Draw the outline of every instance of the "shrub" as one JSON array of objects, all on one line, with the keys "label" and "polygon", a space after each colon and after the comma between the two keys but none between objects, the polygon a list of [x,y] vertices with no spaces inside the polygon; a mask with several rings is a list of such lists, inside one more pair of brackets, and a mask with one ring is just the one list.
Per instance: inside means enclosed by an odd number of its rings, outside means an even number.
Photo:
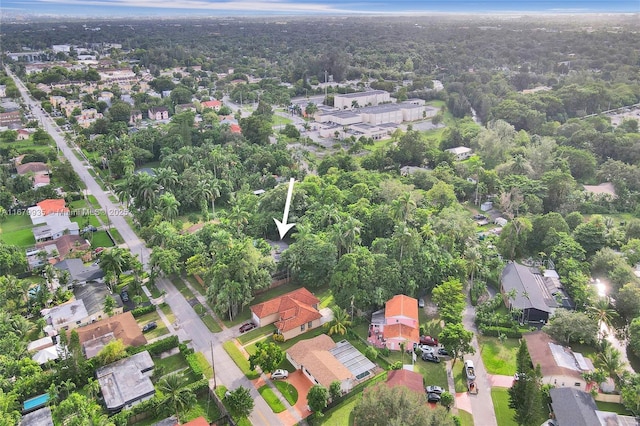
[{"label": "shrub", "polygon": [[156,306],[152,304],[151,305],[140,307],[135,309],[131,311],[134,318],[137,318],[144,315],[155,311],[156,310]]},{"label": "shrub", "polygon": [[203,377],[203,371],[198,361],[198,359],[195,353],[189,353],[189,354],[185,356],[187,363],[189,367],[195,376],[199,377]]},{"label": "shrub", "polygon": [[364,354],[369,360],[374,361],[378,356],[378,351],[372,346],[367,346],[367,347],[364,352]]},{"label": "shrub", "polygon": [[499,337],[500,334],[504,334],[509,338],[522,338],[522,332],[518,329],[502,327],[492,326],[485,326],[483,325],[479,327],[479,332],[486,336]]},{"label": "shrub", "polygon": [[284,342],[285,340],[284,336],[281,334],[274,333],[272,336],[273,341],[276,342]]},{"label": "shrub", "polygon": [[381,349],[380,350],[380,354],[384,357],[388,357],[390,355],[391,351],[387,348],[386,347]]},{"label": "shrub", "polygon": [[144,346],[134,347],[129,347],[125,350],[132,355],[147,350],[152,355],[158,355],[161,353],[171,349],[177,347],[179,343],[178,337],[174,335],[166,338]]}]

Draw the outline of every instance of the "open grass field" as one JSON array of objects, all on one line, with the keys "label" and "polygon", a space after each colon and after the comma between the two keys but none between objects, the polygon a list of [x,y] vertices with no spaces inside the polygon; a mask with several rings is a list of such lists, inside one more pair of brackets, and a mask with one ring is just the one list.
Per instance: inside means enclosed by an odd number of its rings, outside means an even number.
[{"label": "open grass field", "polygon": [[90,240],[92,249],[99,247],[111,247],[115,246],[105,231],[98,231],[91,234],[94,234],[89,238]]},{"label": "open grass field", "polygon": [[291,406],[295,405],[298,399],[298,394],[297,390],[294,386],[287,382],[283,381],[274,381],[275,386]]},{"label": "open grass field", "polygon": [[354,424],[354,420],[353,411],[363,395],[359,394],[356,396],[348,399],[342,402],[332,409],[327,412],[322,418],[316,419],[310,422],[311,425],[338,426],[350,426]]},{"label": "open grass field", "polygon": [[498,426],[517,426],[517,423],[513,419],[515,411],[509,407],[509,400],[508,389],[504,388],[491,388],[491,395],[494,406],[495,413]]},{"label": "open grass field", "polygon": [[461,426],[474,426],[474,420],[472,414],[466,411],[462,410],[458,410],[458,414],[457,414],[460,419],[461,423]]},{"label": "open grass field", "polygon": [[597,401],[595,401],[599,411],[603,411],[614,412],[621,415],[630,416],[634,415],[624,407],[624,405],[616,403]]},{"label": "open grass field", "polygon": [[512,376],[517,372],[516,363],[516,359],[519,343],[517,339],[507,339],[501,343],[498,338],[478,335],[478,340],[480,347],[481,356],[485,367],[488,373],[493,374]]},{"label": "open grass field", "polygon": [[257,390],[265,400],[274,413],[279,413],[285,410],[286,408],[282,403],[277,396],[273,391],[268,385],[264,385]]},{"label": "open grass field", "polygon": [[275,327],[273,324],[269,324],[269,325],[252,330],[243,334],[238,337],[238,341],[244,345],[251,341],[256,340],[263,337],[271,335],[275,331]]},{"label": "open grass field", "polygon": [[440,386],[445,389],[448,389],[447,375],[446,370],[446,363],[437,363],[425,362],[419,359],[417,360],[415,367],[415,371],[423,375],[425,382],[427,386],[432,385]]},{"label": "open grass field", "polygon": [[273,126],[278,126],[282,125],[283,126],[287,124],[293,123],[293,120],[286,117],[283,117],[279,115],[275,114],[272,116],[272,120]]},{"label": "open grass field", "polygon": [[0,238],[3,242],[21,247],[29,247],[35,244],[35,239],[31,230],[32,228],[32,223],[30,217],[26,214],[8,215],[4,221],[0,225]]},{"label": "open grass field", "polygon": [[158,358],[154,359],[154,363],[156,367],[161,367],[163,370],[163,374],[167,374],[187,368],[188,366],[182,353],[178,353],[176,354],[162,359]]}]

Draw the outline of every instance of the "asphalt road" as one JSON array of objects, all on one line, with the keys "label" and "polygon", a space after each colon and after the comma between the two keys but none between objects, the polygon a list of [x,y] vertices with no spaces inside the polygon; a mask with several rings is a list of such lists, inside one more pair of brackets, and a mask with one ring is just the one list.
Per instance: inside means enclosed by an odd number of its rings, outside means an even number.
[{"label": "asphalt road", "polygon": [[[215,334],[209,331],[193,309],[169,280],[161,278],[157,280],[157,288],[167,291],[166,300],[176,317],[179,340],[191,340],[193,346],[196,351],[202,351],[211,363],[211,343],[213,343],[213,351],[218,384],[224,384],[227,388],[232,390],[240,386],[248,387],[255,402],[255,407],[249,418],[253,425],[275,426],[282,424],[252,384],[235,364],[222,347],[222,343],[231,337],[231,330]],[[90,194],[94,195],[100,205],[106,212],[113,227],[117,229],[131,251],[135,255],[140,255],[146,270],[151,252],[124,219],[128,214],[121,206],[112,202],[89,172],[89,165],[78,159],[66,142],[61,132],[49,115],[42,110],[39,103],[32,98],[23,83],[6,67],[6,72],[12,77],[20,91],[25,103],[30,106],[32,112],[55,141],[57,145],[86,186]]]}]

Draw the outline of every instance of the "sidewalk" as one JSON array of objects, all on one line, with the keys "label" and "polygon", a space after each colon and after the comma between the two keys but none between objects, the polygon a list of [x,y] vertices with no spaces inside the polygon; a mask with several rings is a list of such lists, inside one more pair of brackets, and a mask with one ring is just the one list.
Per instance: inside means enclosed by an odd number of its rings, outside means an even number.
[{"label": "sidewalk", "polygon": [[189,281],[185,279],[180,275],[178,277],[192,293],[196,299],[205,309],[209,313],[222,329],[222,333],[228,330],[224,324],[217,316],[210,307],[206,299],[199,291],[195,289]]}]

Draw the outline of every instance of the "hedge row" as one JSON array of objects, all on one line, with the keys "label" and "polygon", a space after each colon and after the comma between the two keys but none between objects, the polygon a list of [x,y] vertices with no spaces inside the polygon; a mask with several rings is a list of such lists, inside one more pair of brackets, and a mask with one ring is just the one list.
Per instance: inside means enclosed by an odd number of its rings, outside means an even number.
[{"label": "hedge row", "polygon": [[500,334],[504,334],[508,338],[522,338],[522,332],[518,329],[502,327],[492,326],[480,326],[478,329],[481,334],[486,336],[490,336],[499,337]]},{"label": "hedge row", "polygon": [[200,365],[198,361],[198,358],[195,353],[191,353],[185,356],[186,360],[186,361],[194,375],[198,377],[203,377],[204,372]]},{"label": "hedge row", "polygon": [[134,318],[137,318],[144,315],[155,311],[156,310],[156,306],[152,304],[146,306],[140,307],[133,310],[131,312]]},{"label": "hedge row", "polygon": [[131,355],[147,350],[151,355],[158,355],[161,353],[177,347],[179,343],[178,337],[174,335],[166,338],[147,345],[136,347],[129,347],[125,350]]}]

